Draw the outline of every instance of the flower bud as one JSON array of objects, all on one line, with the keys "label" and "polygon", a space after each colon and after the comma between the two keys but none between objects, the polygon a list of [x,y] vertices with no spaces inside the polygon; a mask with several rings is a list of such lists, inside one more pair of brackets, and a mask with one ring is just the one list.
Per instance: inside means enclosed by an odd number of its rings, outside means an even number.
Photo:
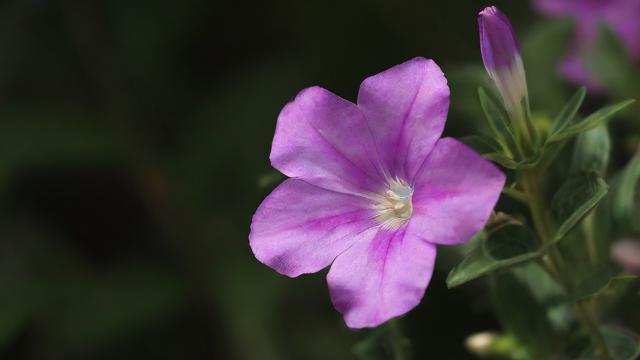
[{"label": "flower bud", "polygon": [[518,131],[521,139],[528,143],[532,141],[534,131],[529,117],[528,100],[528,94],[525,73],[517,38],[507,17],[495,7],[487,7],[479,13],[478,18],[482,59],[487,72],[493,81],[514,124]]},{"label": "flower bud", "polygon": [[527,96],[527,87],[524,69],[516,36],[507,17],[494,6],[486,8],[480,12],[478,18],[482,58],[486,69],[501,95],[508,111],[519,111],[522,106],[522,102]]}]

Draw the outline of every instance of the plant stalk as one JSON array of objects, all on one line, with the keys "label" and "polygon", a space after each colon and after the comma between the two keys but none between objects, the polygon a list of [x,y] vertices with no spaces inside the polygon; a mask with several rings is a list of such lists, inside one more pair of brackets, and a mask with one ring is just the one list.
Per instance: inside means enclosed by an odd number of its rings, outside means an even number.
[{"label": "plant stalk", "polygon": [[[552,276],[557,279],[566,292],[570,293],[571,287],[571,283],[566,276],[564,261],[560,252],[555,246],[549,244],[553,239],[555,231],[555,226],[548,210],[550,207],[545,200],[544,194],[541,188],[539,169],[535,168],[523,171],[520,182],[529,202],[529,206],[534,227],[543,245],[549,245],[549,257],[545,259],[545,265]],[[588,333],[591,341],[596,351],[598,358],[602,360],[614,360],[611,356],[597,324],[589,310],[588,305],[582,302],[578,302],[575,307],[576,316]]]},{"label": "plant stalk", "polygon": [[606,345],[604,338],[601,333],[588,308],[586,303],[582,301],[575,304],[575,311],[577,316],[588,331],[591,341],[594,345],[597,357],[603,360],[613,360],[613,358],[610,354]]}]

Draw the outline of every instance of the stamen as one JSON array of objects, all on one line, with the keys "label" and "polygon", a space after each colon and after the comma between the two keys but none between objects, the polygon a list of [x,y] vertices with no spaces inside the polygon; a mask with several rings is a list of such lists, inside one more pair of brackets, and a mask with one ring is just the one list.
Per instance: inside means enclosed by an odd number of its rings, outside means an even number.
[{"label": "stamen", "polygon": [[382,194],[376,197],[376,203],[373,207],[377,212],[376,218],[383,228],[394,230],[399,228],[407,222],[411,216],[413,211],[412,200],[413,189],[409,184],[398,178],[394,178],[389,181],[387,190]]}]

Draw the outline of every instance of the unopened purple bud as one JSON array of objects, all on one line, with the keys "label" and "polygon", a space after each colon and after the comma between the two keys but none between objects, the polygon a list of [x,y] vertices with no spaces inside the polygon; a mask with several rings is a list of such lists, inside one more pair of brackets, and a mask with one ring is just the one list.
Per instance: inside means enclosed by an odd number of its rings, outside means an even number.
[{"label": "unopened purple bud", "polygon": [[519,112],[522,108],[522,101],[527,97],[527,88],[525,74],[517,39],[512,27],[507,17],[495,7],[491,6],[486,8],[479,13],[478,18],[482,58],[486,69],[500,93],[507,108],[510,112]]},{"label": "unopened purple bud", "polygon": [[479,14],[478,19],[480,35],[482,57],[486,68],[491,71],[499,68],[510,67],[513,63],[515,58],[520,56],[520,49],[515,34],[508,18],[494,6],[484,8]]}]

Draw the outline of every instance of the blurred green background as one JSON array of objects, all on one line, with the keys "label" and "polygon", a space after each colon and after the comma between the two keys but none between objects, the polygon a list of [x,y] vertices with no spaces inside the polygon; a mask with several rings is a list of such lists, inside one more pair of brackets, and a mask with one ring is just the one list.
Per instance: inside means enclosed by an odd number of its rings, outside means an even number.
[{"label": "blurred green background", "polygon": [[[268,156],[278,111],[305,86],[319,85],[353,101],[361,79],[416,56],[432,57],[443,67],[452,87],[452,110],[445,133],[456,136],[471,135],[479,115],[474,85],[482,81],[476,15],[487,3],[477,0],[427,1],[342,1],[122,0],[100,1],[46,0],[5,0],[0,2],[0,359],[355,359],[354,348],[369,332],[348,330],[330,302],[323,272],[294,279],[284,278],[255,260],[248,246],[249,219],[263,198],[283,179],[269,164]],[[481,283],[447,291],[444,280],[453,263],[444,248],[434,277],[422,303],[401,321],[416,359],[472,359],[462,344],[469,333],[500,329]],[[537,34],[534,25],[539,21],[525,1],[496,1],[520,34]],[[552,59],[531,69],[533,105],[537,102],[557,111],[552,92],[536,98],[537,84],[554,78]]]}]

